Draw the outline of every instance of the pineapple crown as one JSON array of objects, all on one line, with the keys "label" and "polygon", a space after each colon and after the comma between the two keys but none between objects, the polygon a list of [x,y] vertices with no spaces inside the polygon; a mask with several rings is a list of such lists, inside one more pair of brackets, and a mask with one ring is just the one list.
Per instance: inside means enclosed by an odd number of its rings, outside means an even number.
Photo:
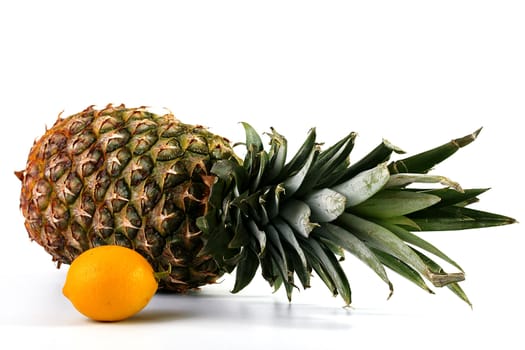
[{"label": "pineapple crown", "polygon": [[[437,248],[414,233],[419,231],[458,230],[501,225],[514,222],[512,218],[468,208],[485,189],[464,189],[446,177],[427,174],[430,169],[476,139],[481,129],[471,134],[422,153],[389,163],[392,153],[405,153],[385,140],[354,165],[348,161],[357,134],[351,133],[324,151],[316,141],[316,131],[312,128],[297,153],[287,162],[287,140],[271,128],[269,150],[265,150],[260,136],[249,124],[243,123],[246,136],[244,161],[220,160],[210,170],[217,177],[210,194],[208,212],[197,221],[206,242],[200,254],[210,254],[225,271],[232,272],[236,267],[236,278],[232,293],[238,292],[250,283],[260,266],[263,276],[276,291],[283,285],[290,301],[298,279],[303,288],[309,288],[312,270],[318,275],[334,295],[340,295],[347,305],[351,303],[351,289],[347,277],[340,263],[346,251],[354,255],[366,264],[388,285],[391,296],[393,289],[385,267],[401,275],[425,290],[433,293],[425,280],[437,287],[445,286],[470,305],[468,298],[458,283],[464,279],[464,272],[457,263]],[[448,274],[438,263],[436,257],[459,270]],[[421,188],[407,185],[428,183],[441,184],[430,188]]]}]

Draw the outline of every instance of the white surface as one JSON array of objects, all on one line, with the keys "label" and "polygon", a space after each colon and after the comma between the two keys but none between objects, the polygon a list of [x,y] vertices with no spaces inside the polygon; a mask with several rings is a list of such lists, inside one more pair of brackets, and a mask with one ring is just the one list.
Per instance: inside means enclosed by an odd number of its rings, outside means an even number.
[{"label": "white surface", "polygon": [[359,131],[354,160],[385,138],[411,153],[428,148],[485,126],[479,140],[436,169],[467,187],[491,186],[477,207],[522,219],[523,184],[522,129],[517,126],[525,111],[525,8],[521,1],[375,1],[361,2],[215,1],[209,2],[111,1],[61,2],[51,1],[4,1],[0,5],[0,94],[2,104],[1,175],[3,201],[0,258],[0,347],[15,343],[17,348],[61,349],[80,348],[148,348],[152,347],[230,349],[286,348],[317,349],[322,347],[418,349],[495,347],[503,349],[523,349],[520,319],[525,311],[522,295],[524,237],[521,225],[469,232],[424,234],[427,238],[460,262],[468,274],[464,286],[475,307],[472,311],[445,289],[431,296],[393,275],[396,290],[391,300],[385,301],[388,290],[373,273],[351,258],[344,262],[353,288],[353,309],[346,310],[317,282],[311,290],[297,293],[289,306],[282,291],[273,296],[260,277],[240,295],[229,294],[234,278],[226,276],[222,283],[190,296],[157,295],[143,312],[126,322],[110,324],[90,322],[77,313],[60,292],[67,268],[56,270],[43,249],[28,240],[18,208],[19,184],[12,171],[23,169],[30,145],[63,109],[69,115],[92,104],[121,103],[169,108],[183,121],[202,124],[234,141],[243,140],[239,121],[246,120],[262,131],[272,126],[286,135],[292,148],[297,147],[310,127],[317,126],[319,138],[330,144],[350,131]]}]

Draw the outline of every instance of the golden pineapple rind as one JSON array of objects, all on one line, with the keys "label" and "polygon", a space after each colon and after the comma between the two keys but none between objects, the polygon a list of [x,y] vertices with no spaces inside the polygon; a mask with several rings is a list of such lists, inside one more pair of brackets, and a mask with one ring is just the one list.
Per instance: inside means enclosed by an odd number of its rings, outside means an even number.
[{"label": "golden pineapple rind", "polygon": [[82,112],[57,121],[32,147],[25,170],[16,174],[22,181],[20,206],[25,219],[25,225],[30,237],[45,248],[59,264],[69,264],[82,252],[94,246],[115,244],[135,249],[148,259],[156,271],[169,271],[169,275],[161,281],[160,288],[180,292],[214,282],[223,272],[209,255],[198,255],[203,243],[202,233],[195,224],[196,219],[207,212],[208,197],[215,178],[210,172],[213,161],[236,158],[227,140],[211,133],[201,126],[183,124],[171,114],[159,115],[151,113],[145,108],[130,108],[110,105],[100,111],[90,107]]}]

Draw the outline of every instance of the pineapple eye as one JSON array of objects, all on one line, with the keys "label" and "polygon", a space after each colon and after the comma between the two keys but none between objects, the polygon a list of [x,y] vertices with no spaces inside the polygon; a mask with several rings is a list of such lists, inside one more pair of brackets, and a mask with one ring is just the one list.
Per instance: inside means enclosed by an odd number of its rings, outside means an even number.
[{"label": "pineapple eye", "polygon": [[104,139],[105,145],[105,149],[107,153],[111,152],[126,145],[129,140],[130,136],[130,134],[127,130],[123,129]]},{"label": "pineapple eye", "polygon": [[129,187],[124,179],[120,179],[115,182],[113,189],[113,193],[109,196],[108,200],[109,200],[113,209],[113,213],[117,213],[121,211],[129,201],[131,198],[131,191]]},{"label": "pineapple eye", "polygon": [[71,167],[72,163],[71,159],[67,155],[63,153],[62,154],[58,154],[52,157],[49,162],[49,166],[46,168],[45,175],[50,181],[55,182],[59,180],[64,174],[68,172]]},{"label": "pineapple eye", "polygon": [[154,167],[154,163],[152,159],[148,156],[142,156],[134,160],[131,166],[131,186],[135,186],[144,181],[147,177],[151,175]]},{"label": "pineapple eye", "polygon": [[135,135],[132,139],[130,143],[130,147],[134,155],[141,155],[150,150],[157,141],[158,140],[158,136],[154,129],[150,131],[142,134]]},{"label": "pineapple eye", "polygon": [[182,156],[184,152],[180,146],[180,145],[176,139],[169,139],[168,141],[164,140],[159,143],[158,147],[159,151],[156,158],[159,161],[169,161],[174,160]]},{"label": "pineapple eye", "polygon": [[120,176],[122,172],[123,172],[127,165],[131,160],[132,156],[130,151],[125,147],[124,147],[112,153],[108,158],[106,162],[106,169],[110,177],[116,177]]},{"label": "pineapple eye", "polygon": [[64,134],[60,133],[51,134],[44,144],[43,149],[43,154],[44,158],[49,159],[54,155],[62,151],[67,145],[67,138]]},{"label": "pineapple eye", "polygon": [[69,128],[69,132],[73,135],[79,134],[92,124],[94,118],[93,113],[86,113],[82,115],[80,115],[76,118],[72,118],[70,119]]},{"label": "pineapple eye", "polygon": [[94,143],[96,142],[96,135],[91,131],[87,131],[74,136],[71,142],[71,151],[73,155],[78,155],[85,151],[87,149]]}]

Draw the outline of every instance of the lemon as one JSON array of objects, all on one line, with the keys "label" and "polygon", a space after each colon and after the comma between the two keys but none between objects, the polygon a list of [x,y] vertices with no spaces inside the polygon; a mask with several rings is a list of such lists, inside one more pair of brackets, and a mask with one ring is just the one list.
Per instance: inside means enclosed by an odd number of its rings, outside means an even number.
[{"label": "lemon", "polygon": [[77,257],[70,266],[63,289],[63,293],[78,311],[87,317],[99,321],[119,321],[133,316],[147,305],[155,293],[158,287],[153,268],[146,259],[134,250],[120,246],[108,245],[89,249]]}]

